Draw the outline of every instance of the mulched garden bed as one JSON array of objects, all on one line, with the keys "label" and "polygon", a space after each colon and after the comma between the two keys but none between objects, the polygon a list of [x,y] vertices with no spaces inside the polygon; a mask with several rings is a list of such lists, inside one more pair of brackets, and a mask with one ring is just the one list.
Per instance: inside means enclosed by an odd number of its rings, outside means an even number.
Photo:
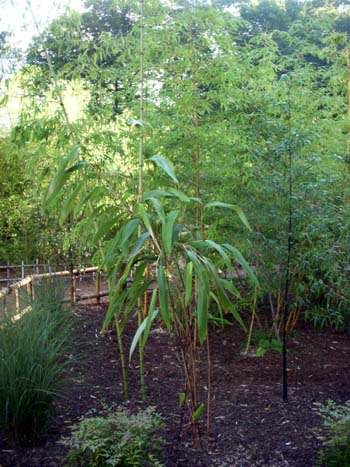
[{"label": "mulched garden bed", "polygon": [[209,445],[204,441],[202,449],[196,451],[191,448],[189,431],[179,438],[181,413],[177,403],[177,393],[183,389],[181,373],[177,363],[175,352],[166,335],[159,328],[153,331],[146,352],[148,399],[146,403],[138,400],[138,372],[135,362],[130,373],[131,402],[123,403],[120,370],[114,334],[100,335],[99,330],[106,305],[98,306],[81,306],[75,309],[75,353],[79,353],[79,361],[72,360],[70,371],[72,380],[67,389],[66,397],[58,402],[48,435],[40,447],[15,448],[0,437],[0,466],[50,467],[60,466],[67,451],[64,439],[69,437],[71,425],[77,422],[83,415],[101,413],[105,405],[118,404],[133,410],[153,404],[165,418],[166,424],[163,434],[166,440],[164,451],[164,465],[175,466],[279,466],[306,467],[315,465],[317,453],[324,440],[322,422],[313,409],[313,402],[322,402],[330,398],[339,402],[350,398],[350,336],[332,330],[318,331],[308,328],[298,329],[290,340],[289,370],[290,390],[289,402],[283,403],[281,396],[281,354],[269,352],[262,358],[241,355],[243,336],[236,325],[212,332],[211,342],[213,365],[213,423]]}]

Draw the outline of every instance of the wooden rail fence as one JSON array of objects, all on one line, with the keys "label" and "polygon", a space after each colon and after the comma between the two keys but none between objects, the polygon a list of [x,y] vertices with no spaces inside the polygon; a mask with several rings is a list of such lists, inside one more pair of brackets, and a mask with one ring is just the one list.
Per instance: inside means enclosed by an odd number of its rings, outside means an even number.
[{"label": "wooden rail fence", "polygon": [[[0,302],[2,300],[3,310],[7,312],[8,297],[14,293],[16,315],[24,311],[21,309],[20,290],[26,287],[26,293],[31,300],[35,297],[35,282],[44,279],[53,279],[59,277],[68,277],[70,280],[70,298],[63,301],[66,303],[75,303],[80,301],[96,299],[96,303],[99,304],[102,297],[108,296],[108,291],[101,291],[101,273],[97,267],[88,267],[88,268],[68,270],[55,272],[51,272],[39,274],[32,274],[0,290]],[[95,293],[91,294],[81,295],[77,295],[77,278],[91,274],[95,283]]]},{"label": "wooden rail fence", "polygon": [[37,275],[43,273],[51,273],[58,269],[62,270],[66,269],[68,265],[62,264],[56,265],[54,266],[49,263],[43,263],[36,259],[36,261],[32,263],[27,263],[23,261],[19,264],[13,265],[9,263],[6,265],[0,265],[0,285],[6,283],[7,287],[11,282],[17,282],[23,279],[27,276],[35,274]]}]

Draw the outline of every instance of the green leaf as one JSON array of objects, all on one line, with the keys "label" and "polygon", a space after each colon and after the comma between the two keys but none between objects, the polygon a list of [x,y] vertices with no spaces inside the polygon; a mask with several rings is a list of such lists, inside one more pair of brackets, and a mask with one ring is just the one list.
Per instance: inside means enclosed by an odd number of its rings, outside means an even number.
[{"label": "green leaf", "polygon": [[66,168],[68,164],[74,160],[78,156],[79,152],[79,147],[75,145],[62,160],[59,165],[58,169],[55,175],[51,181],[48,188],[46,196],[45,203],[48,207],[54,202],[59,195],[63,186],[69,178],[74,168],[78,169],[81,166],[74,166],[67,170]]},{"label": "green leaf", "polygon": [[121,232],[120,245],[119,244],[120,249],[124,249],[123,248],[136,230],[139,224],[139,219],[131,219],[123,228]]},{"label": "green leaf", "polygon": [[161,223],[165,223],[165,214],[163,206],[157,198],[149,198],[149,200],[157,214],[159,219]]},{"label": "green leaf", "polygon": [[193,422],[196,422],[202,418],[205,412],[205,406],[203,403],[199,405],[192,414],[192,418],[191,416]]},{"label": "green leaf", "polygon": [[100,224],[94,238],[94,242],[98,243],[99,241],[103,239],[112,228],[116,225],[118,217],[111,217],[113,218],[109,219],[104,222]]},{"label": "green leaf", "polygon": [[215,250],[219,253],[223,260],[226,266],[229,267],[231,266],[231,263],[229,258],[227,254],[221,245],[212,240],[206,240],[205,243],[211,248]]},{"label": "green leaf", "polygon": [[163,157],[159,155],[153,155],[149,160],[153,162],[160,168],[177,184],[179,183],[178,180],[175,175],[174,170],[171,163],[166,159]]},{"label": "green leaf", "polygon": [[259,287],[259,283],[257,278],[252,269],[241,253],[240,253],[238,249],[229,244],[223,244],[222,246],[227,250],[242,267],[245,271],[249,277],[252,283],[257,287]]},{"label": "green leaf", "polygon": [[178,403],[180,408],[182,408],[184,406],[186,399],[186,394],[184,392],[180,392],[178,395]]},{"label": "green leaf", "polygon": [[173,188],[169,188],[169,190],[168,190],[170,194],[177,198],[181,201],[187,203],[191,201],[191,198],[190,198],[184,193],[183,192]]},{"label": "green leaf", "polygon": [[209,296],[210,292],[208,284],[199,280],[197,298],[197,309],[198,331],[198,335],[200,343],[203,344],[207,336],[208,320]]},{"label": "green leaf", "polygon": [[159,198],[163,197],[170,198],[174,197],[174,195],[168,191],[160,190],[150,190],[152,191],[145,192],[144,195],[143,199],[146,201],[151,199],[152,198]]},{"label": "green leaf", "polygon": [[171,211],[166,217],[165,222],[162,227],[162,239],[165,252],[166,255],[170,257],[172,249],[173,241],[173,236],[174,224],[176,220],[178,215],[178,211]]},{"label": "green leaf", "polygon": [[130,258],[137,256],[137,255],[141,250],[143,247],[145,243],[150,237],[150,236],[149,232],[143,232],[138,238],[130,253]]},{"label": "green leaf", "polygon": [[147,212],[146,211],[145,207],[143,204],[139,204],[138,207],[138,212],[145,226],[154,242],[157,246],[159,249],[159,246],[154,234],[150,218]]},{"label": "green leaf", "polygon": [[158,309],[156,309],[157,300],[158,290],[159,289],[155,288],[152,293],[151,301],[149,306],[148,315],[152,315],[152,318],[148,320],[142,340],[142,345],[144,348],[146,344],[150,333],[151,325],[158,313]]},{"label": "green leaf", "polygon": [[230,209],[235,211],[242,222],[247,228],[247,229],[251,231],[252,230],[246,217],[244,213],[241,208],[235,205],[218,201],[214,201],[209,203],[204,206],[205,209],[212,208],[221,208]]},{"label": "green leaf", "polygon": [[256,356],[258,357],[262,357],[266,354],[267,350],[266,348],[262,347],[257,347],[256,352]]},{"label": "green leaf", "polygon": [[170,320],[169,297],[169,293],[167,280],[165,275],[164,266],[160,265],[158,269],[157,278],[158,285],[159,289],[160,307],[162,318],[164,322],[168,329],[170,329]]},{"label": "green leaf", "polygon": [[187,306],[188,305],[190,301],[192,296],[193,276],[193,264],[194,263],[190,262],[186,264],[185,275],[185,306]]},{"label": "green leaf", "polygon": [[[131,360],[138,343],[141,342],[142,349],[144,348],[149,336],[150,330],[152,323],[158,315],[158,309],[153,309],[152,311],[150,310],[146,318],[142,322],[138,328],[132,340],[129,353],[129,360]],[[154,292],[157,292],[156,288]]]},{"label": "green leaf", "polygon": [[82,190],[83,186],[82,184],[78,184],[70,194],[64,201],[61,209],[59,221],[60,225],[64,225],[63,224],[68,217],[72,212],[73,210],[74,204],[79,193]]}]

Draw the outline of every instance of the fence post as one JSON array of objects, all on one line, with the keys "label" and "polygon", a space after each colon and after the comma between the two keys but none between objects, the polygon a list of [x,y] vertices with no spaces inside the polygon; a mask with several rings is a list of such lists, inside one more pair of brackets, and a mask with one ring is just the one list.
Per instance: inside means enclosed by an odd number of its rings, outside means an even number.
[{"label": "fence post", "polygon": [[97,270],[96,275],[96,303],[99,304],[100,304],[100,291],[101,279],[101,275],[99,270]]},{"label": "fence post", "polygon": [[16,313],[19,313],[20,309],[19,291],[19,290],[17,287],[15,290],[15,301]]},{"label": "fence post", "polygon": [[10,275],[9,262],[7,262],[6,274],[7,282],[7,287],[9,286],[10,282]]},{"label": "fence post", "polygon": [[27,292],[29,297],[32,302],[33,300],[33,282],[32,284],[33,279],[32,276],[30,282],[28,282],[27,287]]},{"label": "fence post", "polygon": [[36,274],[39,274],[39,260],[37,257],[36,262]]},{"label": "fence post", "polygon": [[21,266],[21,278],[24,279],[25,275],[25,269],[24,262],[22,259]]},{"label": "fence post", "polygon": [[75,303],[76,301],[76,277],[74,273],[74,268],[75,267],[71,266],[70,274],[71,280],[71,284],[70,293],[71,303]]}]

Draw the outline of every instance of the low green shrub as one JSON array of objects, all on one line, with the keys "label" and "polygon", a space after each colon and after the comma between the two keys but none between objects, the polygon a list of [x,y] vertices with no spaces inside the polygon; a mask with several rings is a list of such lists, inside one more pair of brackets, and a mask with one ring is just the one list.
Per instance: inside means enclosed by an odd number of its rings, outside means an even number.
[{"label": "low green shrub", "polygon": [[321,451],[319,459],[319,465],[325,467],[343,467],[350,466],[350,401],[347,401],[344,405],[339,405],[330,400],[324,405],[319,405],[318,412],[323,418],[325,426],[330,436],[330,437],[325,448]]},{"label": "low green shrub", "polygon": [[0,315],[0,428],[12,441],[23,444],[36,441],[44,433],[48,422],[53,400],[60,395],[65,381],[64,370],[67,363],[66,352],[70,334],[71,323],[69,311],[62,306],[63,286],[46,282],[35,286],[35,299],[31,305],[32,309],[19,318],[8,313]]},{"label": "low green shrub", "polygon": [[154,408],[150,407],[135,414],[130,414],[124,411],[110,412],[104,417],[85,418],[77,425],[73,427],[71,447],[66,459],[66,467],[92,467],[115,466],[131,467],[146,466],[161,466],[159,459],[160,449],[162,441],[157,433],[162,426],[161,417],[155,412]]}]

